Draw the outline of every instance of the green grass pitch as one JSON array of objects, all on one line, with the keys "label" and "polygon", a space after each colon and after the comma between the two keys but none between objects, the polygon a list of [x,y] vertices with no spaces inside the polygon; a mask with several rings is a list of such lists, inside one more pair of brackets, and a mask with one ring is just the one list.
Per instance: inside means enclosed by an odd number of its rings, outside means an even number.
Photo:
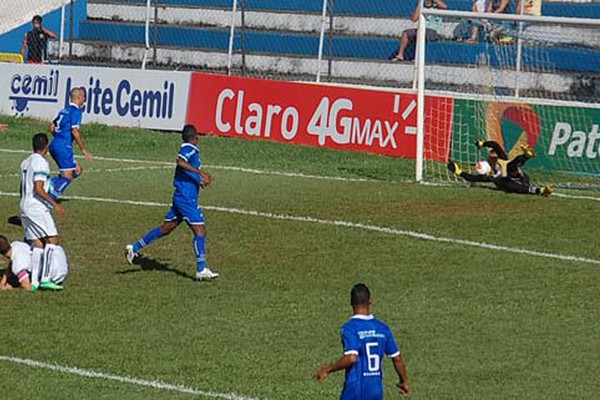
[{"label": "green grass pitch", "polygon": [[[209,265],[223,274],[217,283],[195,283],[191,234],[186,226],[144,251],[144,267],[127,265],[122,248],[161,222],[167,207],[70,199],[63,203],[69,215],[55,218],[72,267],[64,293],[0,292],[0,356],[8,356],[188,387],[215,394],[235,393],[238,399],[255,398],[267,400],[334,399],[339,396],[344,374],[336,374],[321,384],[312,377],[319,362],[330,362],[340,355],[339,327],[350,315],[348,292],[353,283],[366,282],[374,292],[374,314],[392,326],[406,359],[414,399],[587,399],[598,398],[600,354],[600,265],[420,239],[351,227],[281,219],[207,209]],[[235,139],[201,137],[199,146],[203,160],[216,179],[214,186],[201,194],[201,205],[292,216],[344,221],[425,233],[441,238],[464,239],[535,251],[600,260],[599,201],[510,195],[478,188],[424,186],[405,182],[412,175],[413,163],[390,158]],[[178,135],[84,124],[82,132],[92,153],[112,160],[81,161],[86,173],[70,187],[67,195],[165,204],[170,202],[173,166],[118,159],[149,160],[174,164],[180,143]],[[0,360],[0,399],[183,399],[211,397],[88,377]],[[5,224],[8,216],[18,213],[18,199],[7,194],[18,192],[18,166],[25,153],[0,152],[0,232],[15,240],[23,236],[19,228]],[[29,150],[31,134],[45,130],[45,124],[30,120],[1,117],[10,129],[0,135],[0,149]],[[374,180],[362,182],[256,173],[225,167]],[[386,398],[397,397],[391,363],[386,361]]]}]

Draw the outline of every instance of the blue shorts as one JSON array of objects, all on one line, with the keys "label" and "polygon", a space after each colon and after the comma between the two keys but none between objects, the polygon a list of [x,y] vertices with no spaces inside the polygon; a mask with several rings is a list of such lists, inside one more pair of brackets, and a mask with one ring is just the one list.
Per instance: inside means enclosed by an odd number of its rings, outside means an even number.
[{"label": "blue shorts", "polygon": [[340,399],[341,400],[384,400],[384,395],[381,382],[368,383],[364,381],[360,383],[358,382],[345,383]]},{"label": "blue shorts", "polygon": [[77,164],[74,155],[72,146],[61,143],[59,141],[53,140],[50,146],[50,153],[52,157],[55,161],[61,171],[73,171],[77,169]]},{"label": "blue shorts", "polygon": [[171,222],[175,221],[179,223],[185,221],[191,225],[204,225],[205,222],[203,213],[195,200],[191,199],[184,199],[174,196],[172,204],[164,219],[167,222]]}]

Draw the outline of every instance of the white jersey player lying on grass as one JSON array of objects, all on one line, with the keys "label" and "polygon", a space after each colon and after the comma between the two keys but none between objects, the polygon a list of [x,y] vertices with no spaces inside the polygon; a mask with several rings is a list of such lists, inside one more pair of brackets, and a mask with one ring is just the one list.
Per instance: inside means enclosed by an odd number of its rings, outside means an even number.
[{"label": "white jersey player lying on grass", "polygon": [[[49,143],[48,136],[43,133],[38,133],[32,139],[33,153],[21,163],[21,198],[20,207],[22,224],[26,241],[32,245],[32,275],[37,276],[37,272],[42,268],[43,253],[46,245],[59,246],[58,232],[51,212],[52,208],[60,214],[65,215],[65,209],[47,194],[50,172],[46,156],[49,150]],[[42,287],[51,289],[58,285],[51,281],[39,281]],[[55,289],[62,289],[62,287],[55,287]]]},{"label": "white jersey player lying on grass", "polygon": [[9,290],[20,287],[21,289],[29,291],[36,291],[38,288],[56,290],[61,290],[63,286],[60,286],[65,280],[68,274],[68,263],[63,249],[59,246],[48,244],[44,249],[42,267],[34,269],[32,263],[32,249],[30,245],[24,242],[16,241],[10,243],[5,236],[0,235],[0,254],[9,261],[9,265],[0,278],[0,290]]}]

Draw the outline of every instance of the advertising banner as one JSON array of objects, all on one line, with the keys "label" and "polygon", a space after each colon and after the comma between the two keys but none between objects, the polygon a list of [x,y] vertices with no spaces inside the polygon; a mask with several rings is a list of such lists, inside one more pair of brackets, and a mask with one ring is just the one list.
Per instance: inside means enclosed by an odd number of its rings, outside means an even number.
[{"label": "advertising banner", "polygon": [[454,152],[459,152],[467,146],[475,153],[474,146],[468,146],[479,139],[495,140],[503,146],[511,158],[521,153],[521,144],[527,144],[535,149],[538,156],[528,162],[528,166],[541,168],[548,172],[554,172],[581,175],[600,176],[600,109],[596,108],[519,103],[489,102],[474,100],[454,99],[456,117],[452,142]]},{"label": "advertising banner", "polygon": [[69,91],[75,87],[83,87],[88,95],[83,115],[83,123],[95,122],[112,126],[135,127],[168,130],[181,130],[185,123],[191,73],[106,68],[16,64],[0,63],[0,113],[7,115],[35,117],[48,120],[53,119],[62,108],[69,104]]},{"label": "advertising banner", "polygon": [[[397,157],[414,158],[416,153],[416,135],[417,101],[415,94],[401,93],[390,91],[290,82],[262,80],[200,73],[192,73],[192,79],[187,122],[195,126],[200,133],[251,139],[258,139],[343,150],[368,152]],[[439,143],[445,143],[438,152],[429,154],[429,158],[440,159],[447,156],[453,116],[453,99],[438,97],[429,97],[426,102],[426,122],[436,132],[427,132],[438,137]]]}]

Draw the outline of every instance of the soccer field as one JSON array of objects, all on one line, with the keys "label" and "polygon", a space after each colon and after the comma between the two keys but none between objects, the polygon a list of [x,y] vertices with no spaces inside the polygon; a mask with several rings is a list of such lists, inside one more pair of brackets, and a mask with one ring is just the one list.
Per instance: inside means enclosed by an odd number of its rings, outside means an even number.
[{"label": "soccer field", "polygon": [[[55,218],[72,267],[64,293],[1,292],[0,399],[217,399],[250,400],[336,399],[341,389],[344,374],[338,374],[319,384],[313,377],[319,363],[334,361],[341,353],[339,328],[350,316],[348,293],[353,283],[364,282],[372,288],[375,304],[372,312],[392,327],[406,360],[414,399],[597,399],[600,386],[597,372],[600,361],[600,249],[598,245],[599,194],[570,192],[575,198],[510,195],[480,188],[440,187],[404,183],[411,177],[413,163],[390,158],[235,139],[202,137],[199,144],[201,157],[216,181],[200,198],[207,220],[208,265],[223,275],[217,282],[196,283],[191,233],[185,226],[145,250],[138,266],[127,265],[122,248],[162,221],[172,194],[171,181],[180,138],[173,134],[85,125],[82,132],[97,160],[83,163],[84,175],[72,184],[63,203],[69,214]],[[46,130],[46,123],[0,117],[10,128],[0,136],[0,232],[12,239],[22,238],[21,228],[6,224],[7,217],[18,213],[19,162],[29,153],[31,134]],[[397,397],[391,363],[386,361],[386,398]]]}]

